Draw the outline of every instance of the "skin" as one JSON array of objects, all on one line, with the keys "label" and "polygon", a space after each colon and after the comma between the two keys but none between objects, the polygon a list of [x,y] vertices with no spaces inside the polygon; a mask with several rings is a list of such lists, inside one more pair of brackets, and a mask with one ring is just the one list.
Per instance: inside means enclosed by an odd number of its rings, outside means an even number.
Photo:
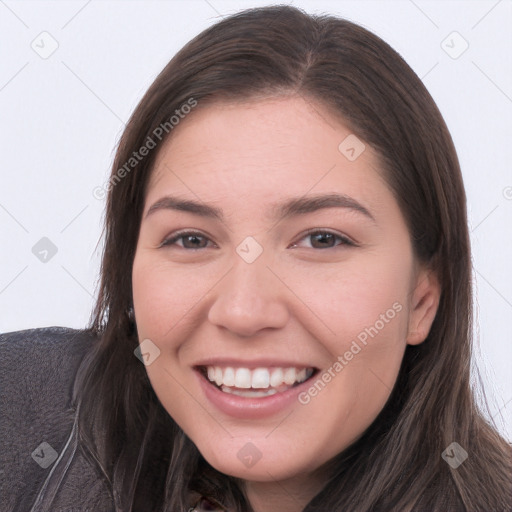
[{"label": "skin", "polygon": [[[162,353],[146,370],[159,400],[215,469],[245,480],[247,496],[256,512],[301,511],[326,481],[321,467],[361,436],[383,408],[395,382],[406,345],[421,343],[427,335],[439,304],[440,286],[434,275],[416,262],[405,221],[380,169],[378,155],[368,146],[355,161],[350,161],[337,148],[352,131],[316,102],[295,95],[242,103],[201,105],[176,127],[160,151],[149,183],[133,269],[133,297],[139,340],[151,339]],[[246,420],[225,415],[205,398],[192,366],[210,355],[248,359],[264,356],[300,361],[326,372],[366,327],[372,326],[397,302],[402,310],[384,325],[318,394],[304,405],[299,402],[267,418]],[[279,220],[272,216],[272,206],[291,198],[310,197],[334,192],[350,196],[366,208],[374,219],[348,208],[332,207]],[[223,209],[222,221],[172,209],[159,209],[146,216],[150,207],[164,196],[170,195]],[[264,250],[250,265],[235,250],[248,235],[254,237]],[[236,454],[249,441],[262,453],[261,459],[250,469],[240,462]],[[191,246],[182,238],[173,245],[160,246],[170,235],[185,228],[203,233]],[[304,233],[312,228],[327,230],[337,235],[328,239],[328,247],[318,248],[315,238]],[[337,236],[345,236],[358,245],[344,245]]]}]

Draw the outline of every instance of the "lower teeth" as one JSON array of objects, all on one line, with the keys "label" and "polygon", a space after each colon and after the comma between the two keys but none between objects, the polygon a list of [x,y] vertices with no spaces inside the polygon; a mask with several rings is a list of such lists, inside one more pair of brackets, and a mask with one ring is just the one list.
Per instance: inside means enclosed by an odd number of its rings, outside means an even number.
[{"label": "lower teeth", "polygon": [[265,390],[245,390],[234,388],[229,387],[224,385],[220,387],[222,391],[227,393],[234,394],[238,396],[250,398],[254,398],[270,396],[279,392],[273,388],[269,388]]}]

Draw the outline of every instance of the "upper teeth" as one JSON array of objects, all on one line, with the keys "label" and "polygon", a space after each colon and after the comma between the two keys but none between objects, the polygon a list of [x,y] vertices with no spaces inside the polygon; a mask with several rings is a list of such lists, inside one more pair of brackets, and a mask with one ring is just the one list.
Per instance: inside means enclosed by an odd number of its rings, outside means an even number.
[{"label": "upper teeth", "polygon": [[252,370],[242,367],[238,368],[230,367],[207,366],[207,376],[210,381],[215,383],[219,386],[225,386],[248,389],[250,388],[263,389],[270,387],[278,387],[284,384],[290,386],[304,381],[311,376],[313,372],[313,368],[304,368],[299,370],[293,367],[287,368],[266,368],[262,367]]}]

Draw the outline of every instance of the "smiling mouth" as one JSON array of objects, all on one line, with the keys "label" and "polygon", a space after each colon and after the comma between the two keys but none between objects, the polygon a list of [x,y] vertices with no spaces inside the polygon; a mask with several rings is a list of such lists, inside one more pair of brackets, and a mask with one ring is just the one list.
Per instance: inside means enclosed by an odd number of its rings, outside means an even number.
[{"label": "smiling mouth", "polygon": [[284,392],[303,383],[316,374],[318,370],[312,367],[307,368],[285,367],[277,367],[267,368],[263,367],[252,369],[241,367],[200,366],[196,368],[210,384],[214,386],[222,392],[248,398],[258,398],[265,397]]}]

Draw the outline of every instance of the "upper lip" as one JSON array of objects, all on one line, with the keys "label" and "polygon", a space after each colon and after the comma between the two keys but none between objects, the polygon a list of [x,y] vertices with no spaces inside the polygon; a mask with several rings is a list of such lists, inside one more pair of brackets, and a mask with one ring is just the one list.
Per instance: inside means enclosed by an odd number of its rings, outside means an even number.
[{"label": "upper lip", "polygon": [[246,368],[250,369],[275,367],[280,368],[292,368],[292,367],[300,369],[305,368],[316,368],[314,365],[290,360],[280,359],[262,358],[247,360],[231,358],[212,357],[212,358],[205,359],[193,364],[192,367],[205,367],[210,366],[227,367]]}]

